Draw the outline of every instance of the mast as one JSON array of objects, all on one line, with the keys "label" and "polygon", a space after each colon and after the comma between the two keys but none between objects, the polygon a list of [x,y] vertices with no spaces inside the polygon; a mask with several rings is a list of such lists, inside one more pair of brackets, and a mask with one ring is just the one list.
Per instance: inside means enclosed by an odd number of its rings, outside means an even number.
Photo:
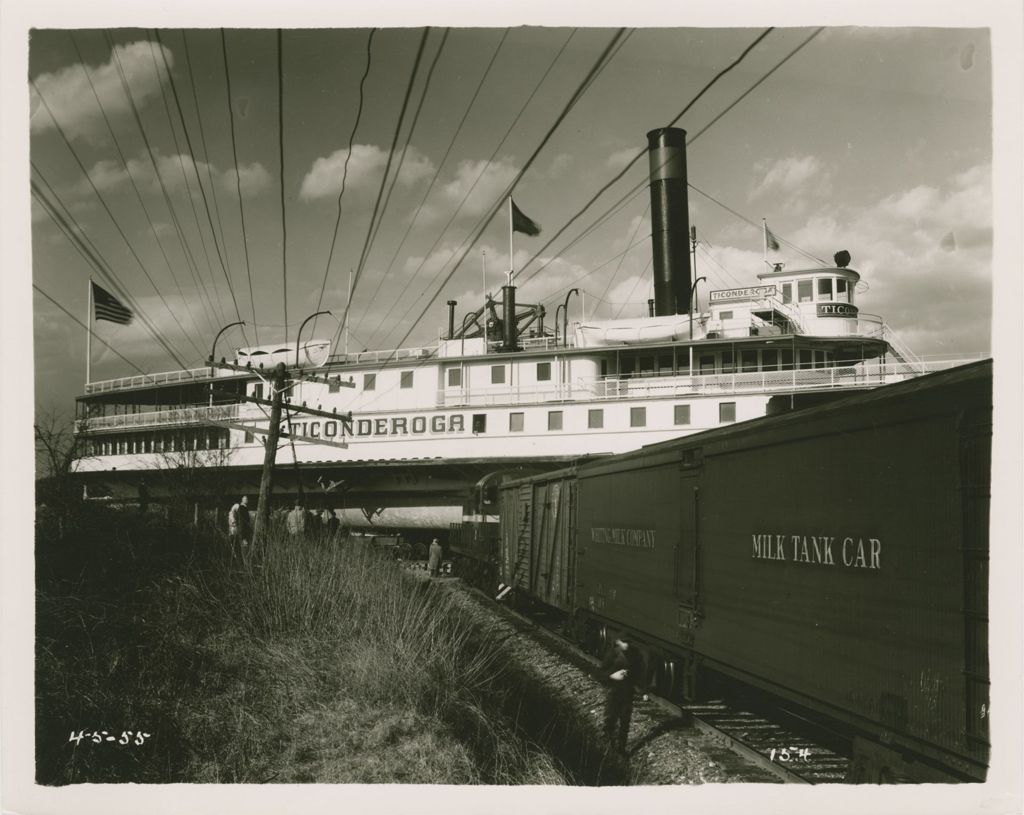
[{"label": "mast", "polygon": [[87,348],[86,371],[86,385],[90,384],[91,380],[91,358],[92,336],[92,320],[94,311],[92,297],[93,287],[92,278],[90,275],[88,283],[88,291],[87,300],[88,304],[87,325]]}]

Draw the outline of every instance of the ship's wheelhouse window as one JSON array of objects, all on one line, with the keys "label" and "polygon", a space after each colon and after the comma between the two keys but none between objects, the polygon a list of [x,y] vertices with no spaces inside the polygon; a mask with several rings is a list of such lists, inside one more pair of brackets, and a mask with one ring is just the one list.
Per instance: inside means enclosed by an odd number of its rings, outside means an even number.
[{"label": "ship's wheelhouse window", "polygon": [[536,370],[536,377],[537,381],[551,381],[551,362],[538,362]]},{"label": "ship's wheelhouse window", "polygon": [[817,300],[832,300],[833,279],[831,278],[819,278],[817,281]]},{"label": "ship's wheelhouse window", "polygon": [[788,304],[793,302],[792,294],[792,283],[783,283],[782,286],[782,300],[783,304]]},{"label": "ship's wheelhouse window", "polygon": [[724,351],[721,353],[722,371],[724,373],[732,373],[734,369],[734,356],[732,351]]},{"label": "ship's wheelhouse window", "polygon": [[813,301],[813,288],[812,281],[808,280],[809,281],[798,281],[797,285],[798,299],[800,303]]},{"label": "ship's wheelhouse window", "polygon": [[563,430],[563,411],[548,411],[548,430],[551,431]]},{"label": "ship's wheelhouse window", "polygon": [[671,376],[674,372],[673,356],[670,354],[659,355],[657,362],[658,375],[663,376]]},{"label": "ship's wheelhouse window", "polygon": [[472,433],[481,433],[486,432],[487,417],[486,414],[473,414],[472,419]]},{"label": "ship's wheelhouse window", "polygon": [[724,320],[729,320],[733,319],[733,310],[724,310],[719,312],[719,319]]},{"label": "ship's wheelhouse window", "polygon": [[838,301],[847,301],[848,299],[847,280],[839,278],[836,281],[836,290],[835,299]]},{"label": "ship's wheelhouse window", "polygon": [[365,373],[363,380],[363,391],[374,391],[376,384],[376,373]]},{"label": "ship's wheelhouse window", "polygon": [[501,365],[491,366],[491,384],[505,384],[505,366]]},{"label": "ship's wheelhouse window", "polygon": [[413,379],[414,371],[402,371],[400,375],[400,388],[405,389],[409,389],[413,387]]},{"label": "ship's wheelhouse window", "polygon": [[699,358],[699,369],[701,374],[713,374],[715,371],[715,356],[712,354],[702,354]]},{"label": "ship's wheelhouse window", "polygon": [[762,370],[776,370],[778,367],[778,351],[775,349],[766,349],[761,352],[761,364]]},{"label": "ship's wheelhouse window", "polygon": [[599,429],[604,427],[603,419],[604,415],[603,409],[590,409],[588,412],[588,428],[595,429]]},{"label": "ship's wheelhouse window", "polygon": [[447,385],[450,387],[460,387],[462,384],[462,369],[459,367],[452,367],[447,370]]},{"label": "ship's wheelhouse window", "polygon": [[783,349],[781,352],[781,366],[782,370],[793,370],[794,355],[793,351],[790,349]]},{"label": "ship's wheelhouse window", "polygon": [[798,353],[798,369],[808,369],[812,367],[813,361],[813,352],[809,349],[800,349]]},{"label": "ship's wheelhouse window", "polygon": [[524,412],[514,412],[509,414],[509,432],[522,432],[524,429]]},{"label": "ship's wheelhouse window", "polygon": [[719,423],[725,423],[734,422],[736,419],[736,402],[723,402],[719,404]]},{"label": "ship's wheelhouse window", "polygon": [[632,407],[630,410],[630,427],[646,427],[646,407]]},{"label": "ship's wheelhouse window", "polygon": [[690,414],[690,405],[686,404],[674,405],[674,425],[689,425],[691,421]]},{"label": "ship's wheelhouse window", "polygon": [[741,350],[740,361],[740,370],[744,372],[756,372],[758,369],[758,354],[757,350],[747,349]]}]

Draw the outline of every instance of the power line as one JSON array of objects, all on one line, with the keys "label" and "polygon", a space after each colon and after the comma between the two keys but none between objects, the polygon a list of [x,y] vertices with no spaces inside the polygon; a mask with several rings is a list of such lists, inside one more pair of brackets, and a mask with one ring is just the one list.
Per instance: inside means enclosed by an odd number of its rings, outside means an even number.
[{"label": "power line", "polygon": [[410,77],[403,100],[399,116],[385,168],[380,189],[372,212],[367,234],[355,272],[350,295],[345,307],[342,318],[332,344],[336,343],[342,329],[347,322],[351,304],[351,295],[358,286],[369,250],[371,237],[382,199],[388,176],[413,87],[430,29],[429,26],[423,30],[419,43]]},{"label": "power line", "polygon": [[[511,134],[520,119],[544,83],[577,31],[574,28],[559,49],[508,127],[502,138],[467,191],[430,247],[425,253],[423,259],[411,277],[416,277],[458,215],[496,156]],[[443,272],[447,263],[442,265],[423,289],[420,298],[434,285]],[[400,325],[417,304],[419,298],[411,302],[399,320]],[[471,229],[456,251],[464,246]],[[478,221],[474,228],[478,227],[482,221]],[[395,301],[400,300],[401,294]],[[385,337],[390,335],[390,330]]]},{"label": "power line", "polygon": [[282,282],[284,325],[284,335],[287,342],[288,330],[287,275],[287,226],[285,200],[284,130],[284,119],[283,52],[282,29],[277,29],[277,40],[278,104],[279,144],[280,178],[280,196],[282,231]]},{"label": "power line", "polygon": [[257,319],[253,292],[251,272],[247,242],[244,208],[240,186],[240,173],[238,163],[230,75],[227,51],[225,30],[221,27],[220,32],[226,85],[232,150],[235,172],[236,188],[238,199],[243,246],[253,317],[253,328],[257,345],[259,344]]},{"label": "power line", "polygon": [[58,308],[73,321],[83,328],[97,340],[105,346],[119,358],[139,373],[145,376],[149,373],[143,370],[125,357],[117,351],[84,323],[83,323],[61,304],[39,286],[33,282],[32,287]]},{"label": "power line", "polygon": [[[364,85],[370,71],[372,62],[372,44],[376,29],[371,28],[368,37],[366,49],[367,58],[365,69],[359,84],[359,99],[355,118],[349,138],[347,151],[343,167],[342,181],[337,203],[337,215],[321,286],[320,293],[315,311],[320,311],[323,302],[323,298],[340,226],[342,213],[342,200],[345,192],[348,174],[348,169],[356,132],[361,118],[364,105]],[[314,333],[316,326],[316,318],[314,318],[313,327]]]},{"label": "power line", "polygon": [[[85,179],[97,197],[114,226],[122,238],[130,252],[172,318],[181,327],[176,317],[150,275],[148,271],[111,211],[106,201],[95,185],[54,114],[48,103],[33,79],[30,78],[30,82],[35,90],[41,102],[46,109],[57,130],[82,173]],[[182,367],[186,367],[177,356],[172,354]]]},{"label": "power line", "polygon": [[[389,272],[419,217],[420,213],[442,170],[455,144],[485,82],[509,33],[509,29],[505,29],[499,42],[451,139],[444,155],[438,164],[425,192],[393,255],[385,273]],[[401,297],[393,299],[388,310],[380,322],[385,323]],[[421,263],[416,272],[423,267]]]},{"label": "power line", "polygon": [[[182,38],[190,82],[196,109],[196,118],[199,129],[210,188],[214,203],[214,209],[222,238],[219,245],[206,192],[203,186],[191,139],[185,119],[175,81],[162,47],[160,52],[175,102],[203,201],[215,248],[218,258],[238,320],[242,320],[230,275],[230,263],[216,196],[216,189],[210,169],[209,155],[206,144],[201,111],[194,81],[186,34],[182,31]],[[158,42],[164,46],[159,30],[154,29]],[[248,343],[243,327],[242,329],[243,339]],[[224,248],[221,252],[221,243]]]}]

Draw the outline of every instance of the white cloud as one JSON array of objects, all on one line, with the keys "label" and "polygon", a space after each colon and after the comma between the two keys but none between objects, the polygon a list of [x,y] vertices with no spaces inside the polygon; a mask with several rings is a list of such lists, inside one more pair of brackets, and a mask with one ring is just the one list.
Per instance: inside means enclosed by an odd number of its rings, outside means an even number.
[{"label": "white cloud", "polygon": [[[451,204],[458,205],[465,200],[461,207],[461,214],[467,216],[479,216],[488,211],[511,184],[518,174],[520,168],[509,158],[503,158],[494,162],[465,160],[458,164],[454,178],[442,187],[443,197]],[[525,210],[529,215],[529,205],[523,204]]]},{"label": "white cloud", "polygon": [[822,162],[814,156],[791,157],[772,162],[761,162],[755,165],[755,171],[763,176],[748,194],[748,200],[753,200],[767,194],[786,196],[798,191],[804,193],[809,189],[818,195],[828,195],[831,190],[831,173],[826,170]]},{"label": "white cloud", "polygon": [[[169,67],[173,65],[173,54],[169,49],[147,40],[115,46],[108,63],[95,67],[75,64],[51,73],[44,73],[34,79],[35,87],[30,87],[31,116],[29,125],[34,133],[54,128],[53,120],[46,109],[47,105],[69,138],[80,138],[92,136],[106,129],[96,97],[98,96],[108,117],[115,118],[130,113],[130,104],[122,83],[119,67],[123,72],[137,108],[158,93],[167,76],[160,53],[161,49]],[[44,106],[37,93],[36,87],[46,101]]]},{"label": "white cloud", "polygon": [[230,193],[237,193],[239,186],[244,197],[252,196],[257,194],[270,186],[271,182],[271,177],[268,171],[258,162],[254,162],[248,165],[242,165],[237,172],[233,167],[222,174],[221,182],[224,189]]},{"label": "white cloud", "polygon": [[[346,175],[345,165],[348,149],[340,149],[328,156],[316,159],[303,180],[300,191],[300,199],[311,201],[321,198],[336,198],[341,191],[344,178],[346,190],[358,192],[379,187],[382,173],[387,164],[388,152],[374,145],[355,144],[352,149]],[[414,147],[409,147],[398,175],[398,182],[409,187],[434,174],[434,164]],[[394,173],[394,163],[390,171]]]},{"label": "white cloud", "polygon": [[[194,162],[190,156],[182,155],[168,156],[157,154],[154,160],[161,176],[158,180],[153,161],[141,154],[137,157],[129,158],[126,166],[111,160],[99,160],[88,171],[89,179],[101,194],[127,188],[133,180],[141,192],[151,195],[161,195],[160,179],[170,195],[185,190],[185,175],[188,175],[188,184],[193,196],[198,198],[201,194],[198,186],[197,169],[204,185],[208,185],[211,176],[214,183],[230,195],[236,195],[236,172],[234,168],[224,171],[203,162]],[[258,161],[240,167],[242,196],[250,197],[261,192],[271,184],[272,180],[269,172]],[[72,194],[75,198],[88,199],[93,195],[91,186],[84,178],[74,187]]]}]

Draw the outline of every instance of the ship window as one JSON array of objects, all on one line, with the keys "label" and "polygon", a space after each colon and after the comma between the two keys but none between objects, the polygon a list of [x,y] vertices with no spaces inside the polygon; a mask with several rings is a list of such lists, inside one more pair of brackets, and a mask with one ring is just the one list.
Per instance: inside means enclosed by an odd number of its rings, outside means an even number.
[{"label": "ship window", "polygon": [[826,367],[827,363],[827,351],[814,351],[814,367],[818,368],[822,368]]},{"label": "ship window", "polygon": [[732,373],[734,369],[734,356],[732,351],[723,351],[721,355],[722,367],[722,373]]},{"label": "ship window", "polygon": [[590,409],[588,412],[588,428],[594,429],[597,428],[603,428],[604,425],[603,420],[603,409]]},{"label": "ship window", "polygon": [[454,367],[447,370],[447,385],[450,387],[460,387],[462,384],[462,369],[458,367]]},{"label": "ship window", "polygon": [[646,427],[646,407],[632,407],[630,410],[630,427]]},{"label": "ship window", "polygon": [[812,281],[799,281],[797,285],[798,287],[798,296],[799,302],[811,302],[813,298],[813,292]]},{"label": "ship window", "polygon": [[700,374],[710,374],[715,372],[715,358],[713,354],[704,354],[699,357]]},{"label": "ship window", "polygon": [[402,371],[400,375],[400,387],[403,389],[409,389],[413,387],[413,379],[414,371]]},{"label": "ship window", "polygon": [[251,431],[246,431],[244,437],[244,444],[252,444],[254,441],[254,435]]},{"label": "ship window", "polygon": [[766,349],[761,352],[761,364],[762,370],[776,370],[778,367],[778,351],[774,349]]},{"label": "ship window", "polygon": [[481,433],[486,432],[487,417],[486,414],[473,414],[472,419],[472,433]]},{"label": "ship window", "polygon": [[674,372],[673,358],[671,354],[667,354],[658,357],[657,362],[658,370],[658,374],[664,376],[671,376]]},{"label": "ship window", "polygon": [[781,350],[782,370],[793,370],[793,352],[790,348]]},{"label": "ship window", "polygon": [[729,320],[733,319],[733,310],[724,310],[719,312],[719,319],[724,320]]},{"label": "ship window", "polygon": [[551,362],[539,362],[537,365],[536,377],[538,381],[551,381]]},{"label": "ship window", "polygon": [[641,376],[649,376],[654,374],[654,356],[643,356],[639,358],[639,372]]},{"label": "ship window", "polygon": [[792,283],[784,283],[782,286],[782,300],[783,304],[787,304],[792,302]]},{"label": "ship window", "polygon": [[254,385],[253,392],[253,396],[258,399],[262,399],[264,391],[263,390],[263,383],[258,383]]},{"label": "ship window", "polygon": [[505,384],[505,366],[501,365],[497,365],[495,366],[491,366],[491,384]]},{"label": "ship window", "polygon": [[563,430],[563,411],[548,411],[548,431]]},{"label": "ship window", "polygon": [[758,369],[758,353],[756,350],[746,349],[741,352],[741,371],[746,372],[756,372]]},{"label": "ship window", "polygon": [[817,288],[818,300],[831,300],[832,296],[832,278],[819,278],[817,281]]},{"label": "ship window", "polygon": [[847,281],[843,279],[836,279],[836,289],[835,300],[842,302],[847,302],[849,298],[848,296]]},{"label": "ship window", "polygon": [[812,367],[813,357],[812,351],[809,349],[799,349],[798,364],[798,369],[808,369]]},{"label": "ship window", "polygon": [[635,358],[628,357],[621,360],[620,369],[620,375],[624,378],[631,376],[635,370],[635,365],[636,361]]},{"label": "ship window", "polygon": [[690,417],[690,405],[674,405],[674,425],[689,425],[691,420]]},{"label": "ship window", "polygon": [[736,419],[736,402],[723,402],[719,404],[719,422],[722,423],[734,422]]},{"label": "ship window", "polygon": [[368,373],[364,374],[363,387],[364,391],[374,391],[376,382],[376,373]]},{"label": "ship window", "polygon": [[524,429],[524,412],[514,412],[509,414],[509,428],[510,432],[522,432]]}]

